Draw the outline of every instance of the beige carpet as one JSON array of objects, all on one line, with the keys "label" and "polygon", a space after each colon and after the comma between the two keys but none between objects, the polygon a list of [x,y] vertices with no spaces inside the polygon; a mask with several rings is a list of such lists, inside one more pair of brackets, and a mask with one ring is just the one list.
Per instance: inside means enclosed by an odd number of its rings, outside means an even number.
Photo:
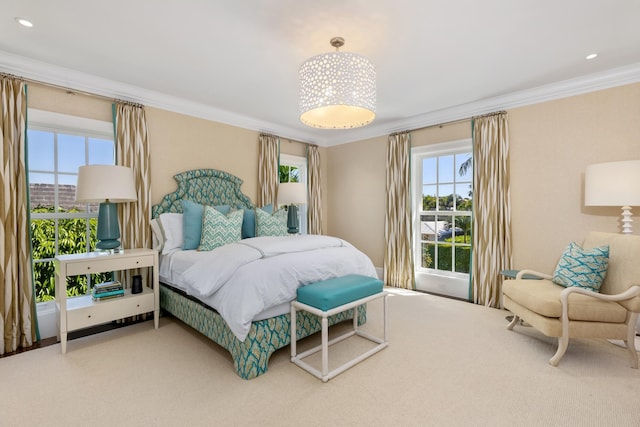
[{"label": "beige carpet", "polygon": [[[290,362],[288,347],[273,355],[267,374],[246,382],[235,374],[228,353],[173,318],[162,318],[159,330],[153,330],[151,321],[69,342],[67,355],[61,355],[59,344],[0,359],[0,426],[273,426],[277,425],[346,426],[640,426],[640,372],[630,368],[625,350],[602,340],[572,340],[564,358],[556,369],[546,363],[555,351],[555,340],[548,339],[531,328],[520,327],[514,332],[507,331],[506,312],[419,293],[397,291],[389,298],[391,346],[324,384]],[[353,337],[333,350],[332,362],[370,344]],[[370,303],[367,329],[374,334],[380,331],[381,301]],[[303,348],[315,343],[317,336],[300,342]]]}]

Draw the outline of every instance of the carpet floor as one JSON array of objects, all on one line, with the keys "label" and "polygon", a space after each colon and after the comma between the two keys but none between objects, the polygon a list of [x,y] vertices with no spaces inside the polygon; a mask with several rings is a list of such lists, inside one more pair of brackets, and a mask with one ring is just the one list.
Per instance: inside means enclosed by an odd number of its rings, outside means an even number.
[{"label": "carpet floor", "polygon": [[[325,383],[291,363],[288,347],[273,354],[267,374],[246,382],[236,375],[228,352],[172,317],[162,317],[158,331],[150,321],[70,341],[64,356],[58,344],[0,359],[0,425],[8,426],[334,426],[640,426],[640,372],[630,368],[625,350],[604,340],[571,340],[568,351],[557,368],[546,363],[556,350],[556,341],[528,327],[516,327],[514,331],[507,331],[507,312],[416,292],[393,290],[389,300],[389,347]],[[331,368],[374,344],[355,336],[330,348]],[[382,329],[382,301],[369,303],[367,332],[379,335]],[[298,342],[300,350],[319,343],[319,334]],[[334,335],[349,326],[344,324],[331,329]],[[319,356],[308,359],[319,367]]]}]

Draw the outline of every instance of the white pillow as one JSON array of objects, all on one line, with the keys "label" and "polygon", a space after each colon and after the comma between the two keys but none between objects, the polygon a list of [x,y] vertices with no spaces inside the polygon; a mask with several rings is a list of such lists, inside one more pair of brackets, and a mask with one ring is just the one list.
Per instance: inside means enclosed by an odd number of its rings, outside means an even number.
[{"label": "white pillow", "polygon": [[159,219],[155,219],[151,220],[152,240],[152,249],[161,252],[163,248],[165,242],[165,238],[162,231]]},{"label": "white pillow", "polygon": [[166,254],[176,249],[182,249],[184,239],[183,234],[183,214],[179,213],[164,213],[159,216],[160,223],[164,237],[164,245],[162,250],[162,254]]}]

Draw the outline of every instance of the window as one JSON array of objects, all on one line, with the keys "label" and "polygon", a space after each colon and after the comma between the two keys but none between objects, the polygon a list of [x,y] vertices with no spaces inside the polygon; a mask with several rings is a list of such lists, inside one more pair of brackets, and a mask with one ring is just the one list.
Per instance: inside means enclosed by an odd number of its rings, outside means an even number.
[{"label": "window", "polygon": [[[53,300],[55,296],[55,284],[53,260],[56,255],[89,252],[96,242],[97,204],[75,203],[75,190],[79,166],[90,164],[115,164],[115,148],[111,123],[29,109],[28,114],[27,145],[27,159],[29,187],[33,268],[37,302]],[[109,274],[70,277],[67,289],[68,296],[80,295],[87,292],[91,283],[108,280]]]},{"label": "window", "polygon": [[[279,161],[280,161],[279,172],[279,182],[299,182],[307,185],[307,161],[305,157],[296,156],[285,154],[280,154]],[[298,206],[299,224],[300,234],[307,234],[307,206],[305,205]]]},{"label": "window", "polygon": [[[473,171],[472,164],[472,148],[470,140],[464,140],[430,146],[418,147],[413,150],[414,186],[414,215],[416,219],[414,227],[414,247],[417,273],[441,276],[460,280],[464,287],[464,298],[468,293],[468,274],[470,270],[472,210],[473,195],[472,190]],[[441,285],[437,293],[449,294]],[[417,286],[421,280],[416,280]]]}]

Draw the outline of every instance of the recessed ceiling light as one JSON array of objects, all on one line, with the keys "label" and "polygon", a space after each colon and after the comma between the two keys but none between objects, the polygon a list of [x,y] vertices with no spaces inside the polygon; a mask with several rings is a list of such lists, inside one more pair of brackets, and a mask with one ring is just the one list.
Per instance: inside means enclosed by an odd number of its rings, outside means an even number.
[{"label": "recessed ceiling light", "polygon": [[17,22],[23,26],[31,28],[32,26],[33,28],[33,23],[30,21],[24,18],[18,17],[16,17],[15,20]]},{"label": "recessed ceiling light", "polygon": [[586,56],[587,61],[588,60],[596,58],[598,55],[597,53],[593,53]]}]

